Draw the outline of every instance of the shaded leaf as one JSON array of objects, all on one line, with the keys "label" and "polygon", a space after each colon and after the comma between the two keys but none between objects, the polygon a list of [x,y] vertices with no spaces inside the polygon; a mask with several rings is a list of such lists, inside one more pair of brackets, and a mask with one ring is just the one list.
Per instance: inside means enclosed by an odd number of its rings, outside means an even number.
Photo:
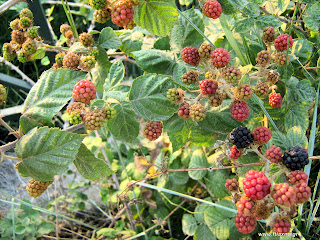
[{"label": "shaded leaf", "polygon": [[[189,168],[205,168],[209,167],[209,165],[206,157],[201,149],[198,149],[193,152],[189,165]],[[196,171],[189,171],[188,173],[189,175],[192,179],[197,180],[201,179],[206,175],[207,171],[205,170],[200,170]]]},{"label": "shaded leaf", "polygon": [[107,49],[118,49],[121,45],[122,44],[120,39],[111,27],[105,27],[101,32],[99,36],[99,40],[98,41],[99,47]]},{"label": "shaded leaf", "polygon": [[185,235],[193,236],[197,228],[197,223],[193,215],[189,214],[184,214],[182,218],[182,229]]}]

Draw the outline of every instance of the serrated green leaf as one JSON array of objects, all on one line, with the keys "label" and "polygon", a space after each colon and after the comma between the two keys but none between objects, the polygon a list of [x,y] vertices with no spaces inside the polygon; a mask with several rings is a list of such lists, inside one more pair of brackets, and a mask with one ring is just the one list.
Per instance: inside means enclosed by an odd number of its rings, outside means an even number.
[{"label": "serrated green leaf", "polygon": [[290,0],[269,0],[268,2],[267,0],[264,6],[265,7],[267,11],[271,13],[279,16],[281,14],[286,10],[290,2]]},{"label": "serrated green leaf", "polygon": [[73,161],[75,156],[77,153],[84,136],[82,135],[62,131],[56,128],[40,127],[42,128],[35,128],[21,138],[17,144],[15,150],[16,156],[23,161],[19,163],[18,170],[20,174],[31,177],[38,181],[52,181],[55,174],[56,175],[63,174],[68,169],[68,165]]},{"label": "serrated green leaf", "polygon": [[151,73],[166,74],[171,75],[173,70],[174,63],[172,57],[166,52],[154,49],[143,49],[143,50],[132,52],[133,55],[138,65],[146,72]]},{"label": "serrated green leaf", "polygon": [[253,18],[258,17],[260,14],[260,9],[258,4],[256,3],[251,3],[247,4],[242,10],[242,13],[248,16],[248,17]]},{"label": "serrated green leaf", "polygon": [[304,39],[299,39],[295,40],[293,45],[292,48],[292,54],[299,58],[300,62],[303,64],[308,61],[310,60],[313,50],[313,43],[310,42]]},{"label": "serrated green leaf", "polygon": [[105,160],[100,159],[95,157],[95,155],[83,144],[81,144],[77,154],[76,153],[75,159],[73,162],[75,165],[80,174],[86,179],[91,180],[96,180],[101,179],[101,178],[110,176],[113,172],[108,165]]},{"label": "serrated green leaf", "polygon": [[218,0],[218,1],[220,4],[222,8],[223,13],[228,15],[237,13],[238,11],[237,7],[234,5],[232,0]]},{"label": "serrated green leaf", "polygon": [[[189,165],[189,168],[205,168],[209,167],[209,164],[206,157],[201,149],[198,149],[193,152]],[[197,180],[201,179],[206,175],[207,171],[205,170],[200,170],[196,171],[189,171],[188,173],[191,178],[195,180]]]},{"label": "serrated green leaf", "polygon": [[[170,173],[169,176],[170,181],[176,185],[183,185],[187,183],[189,179],[189,176],[187,172],[172,172],[174,173]],[[178,169],[182,167],[181,163],[179,159],[175,159],[171,165],[170,163],[170,169]]]},{"label": "serrated green leaf", "polygon": [[136,121],[135,117],[136,115],[134,111],[132,110],[129,102],[123,102],[123,103],[115,105],[115,110],[117,111],[117,115],[115,119],[107,121],[107,125],[109,130],[113,135],[116,139],[126,142],[133,142],[137,137],[139,133],[139,122]]},{"label": "serrated green leaf", "polygon": [[103,48],[99,47],[98,48],[99,54],[97,59],[97,63],[92,74],[92,79],[94,84],[98,90],[103,91],[103,86],[108,75],[108,72],[112,64],[108,59],[108,56],[106,52]]},{"label": "serrated green leaf", "polygon": [[113,62],[109,70],[107,77],[103,86],[103,99],[105,99],[105,94],[110,88],[115,86],[118,84],[120,84],[124,77],[125,72],[125,68],[122,62],[117,60],[118,61]]},{"label": "serrated green leaf", "polygon": [[316,1],[312,4],[312,3],[307,5],[306,10],[307,15],[304,19],[304,21],[306,25],[309,29],[314,31],[318,31],[320,26],[320,19],[319,15],[320,7],[320,3]]},{"label": "serrated green leaf", "polygon": [[167,76],[161,75],[148,74],[137,78],[134,80],[129,94],[129,98],[131,102],[133,108],[137,115],[143,118],[153,121],[161,121],[169,118],[175,113],[177,109],[177,105],[171,102],[166,96],[167,89],[173,86],[173,82],[171,78]]},{"label": "serrated green leaf", "polygon": [[273,26],[275,29],[279,28],[282,24],[282,22],[275,17],[277,16],[269,15],[260,15],[257,19],[256,23],[258,27],[262,30],[264,28],[269,26]]},{"label": "serrated green leaf", "polygon": [[182,218],[182,229],[185,235],[193,236],[197,228],[197,223],[193,215],[189,214],[184,214]]},{"label": "serrated green leaf", "polygon": [[314,100],[316,95],[316,91],[315,90],[311,85],[310,81],[306,79],[300,81],[296,78],[295,77],[291,77],[287,84],[285,99],[289,102],[288,105],[293,104],[300,104],[298,103],[308,104],[312,103]]},{"label": "serrated green leaf", "polygon": [[74,87],[75,83],[84,78],[85,74],[84,72],[68,70],[69,69],[62,69],[56,70],[54,69],[43,72],[38,81],[32,88],[29,93],[26,100],[22,111],[25,116],[40,124],[50,124],[51,119],[53,118],[72,97],[72,91]]},{"label": "serrated green leaf", "polygon": [[229,193],[226,188],[225,185],[226,179],[227,179],[229,175],[227,171],[223,170],[215,170],[211,172],[208,172],[207,176],[205,178],[205,182],[208,188],[214,196],[220,199],[224,198],[224,197],[229,195]]},{"label": "serrated green leaf", "polygon": [[238,21],[236,21],[235,26],[235,31],[241,33],[249,31],[254,25],[254,20],[251,18],[245,18],[245,19]]},{"label": "serrated green leaf", "polygon": [[202,224],[198,226],[194,235],[194,240],[208,240],[208,239],[212,240],[216,240],[216,238],[212,233],[208,227],[207,225],[203,224]]},{"label": "serrated green leaf", "polygon": [[130,90],[130,86],[126,85],[118,85],[114,87],[109,89],[109,91],[105,92],[103,98],[106,100],[110,97],[115,99],[119,101],[120,102],[124,101],[127,97]]},{"label": "serrated green leaf", "polygon": [[128,55],[133,56],[132,53],[132,52],[141,50],[142,44],[143,46],[144,35],[141,31],[137,31],[133,30],[133,31],[123,33],[118,37],[121,39],[122,43],[121,47],[120,45],[120,50],[124,52]]},{"label": "serrated green leaf", "polygon": [[101,32],[99,36],[99,40],[98,41],[99,47],[107,49],[116,49],[120,48],[121,44],[122,44],[120,39],[111,27],[105,27]]},{"label": "serrated green leaf", "polygon": [[55,224],[54,224],[47,222],[42,222],[39,226],[37,230],[37,235],[40,236],[47,234],[49,234],[51,232],[55,230]]},{"label": "serrated green leaf", "polygon": [[160,50],[164,50],[164,51],[168,50],[169,52],[170,48],[170,40],[169,36],[166,36],[162,37],[156,40],[156,42],[154,44],[154,48]]},{"label": "serrated green leaf", "polygon": [[176,22],[178,18],[175,2],[174,0],[146,0],[141,2],[138,6],[134,7],[135,14],[134,15],[134,20],[137,25],[143,28],[156,35],[167,35]]},{"label": "serrated green leaf", "polygon": [[308,140],[305,134],[305,131],[299,126],[295,126],[293,127],[287,131],[287,137],[289,141],[289,146],[292,147],[294,146],[307,147],[308,143]]},{"label": "serrated green leaf", "polygon": [[31,58],[30,56],[31,60],[36,60],[44,58],[46,53],[44,49],[40,48],[38,50],[37,48],[36,54],[35,52],[32,56],[31,54]]},{"label": "serrated green leaf", "polygon": [[287,109],[287,111],[284,117],[284,119],[285,129],[288,130],[293,127],[295,126],[299,126],[305,131],[308,129],[309,125],[309,118],[308,113],[304,106],[300,104],[296,105],[294,105]]}]

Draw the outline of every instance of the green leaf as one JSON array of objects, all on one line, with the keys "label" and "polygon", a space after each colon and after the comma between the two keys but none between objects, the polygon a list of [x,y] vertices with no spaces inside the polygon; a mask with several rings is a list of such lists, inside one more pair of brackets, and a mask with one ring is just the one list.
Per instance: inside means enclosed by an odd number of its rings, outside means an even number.
[{"label": "green leaf", "polygon": [[189,214],[184,214],[182,218],[182,229],[184,234],[187,235],[192,236],[194,235],[197,228],[197,223],[193,215]]},{"label": "green leaf", "polygon": [[101,48],[110,49],[116,49],[120,48],[121,44],[122,44],[120,39],[111,27],[107,27],[103,29],[102,28],[101,34],[100,32],[98,43]]},{"label": "green leaf", "polygon": [[84,72],[68,70],[69,69],[62,69],[56,70],[54,69],[43,72],[38,81],[31,89],[24,104],[23,111],[24,116],[25,116],[40,124],[51,124],[51,120],[62,108],[72,97],[72,91],[74,87],[75,83],[84,78],[85,74]]},{"label": "green leaf", "polygon": [[98,231],[97,232],[97,237],[103,236],[102,235],[112,239],[116,237],[118,233],[119,232],[112,228],[102,228]]},{"label": "green leaf", "polygon": [[287,150],[291,147],[298,146],[303,147],[307,147],[308,143],[308,140],[303,129],[299,126],[295,126],[288,130],[287,135],[286,135],[280,132],[274,132],[272,138],[272,143],[279,147],[284,151]]},{"label": "green leaf", "polygon": [[[205,168],[209,167],[209,164],[206,157],[201,149],[198,149],[193,152],[189,165],[189,168]],[[196,171],[189,171],[188,173],[191,178],[195,180],[197,180],[201,179],[206,175],[207,171],[205,170],[200,170]]]},{"label": "green leaf", "polygon": [[39,228],[37,230],[37,235],[40,236],[47,234],[49,234],[51,232],[55,230],[55,224],[54,224],[47,222],[42,222],[39,226]]},{"label": "green leaf", "polygon": [[92,74],[92,79],[94,84],[98,90],[103,91],[103,86],[107,77],[108,72],[112,64],[111,63],[108,59],[108,56],[106,52],[103,48],[99,47],[98,46],[99,54],[97,59],[97,63]]},{"label": "green leaf", "polygon": [[166,52],[154,49],[143,49],[143,50],[132,52],[133,55],[137,63],[142,69],[144,71],[150,73],[166,74],[171,75],[173,70],[174,63],[172,57]]},{"label": "green leaf", "polygon": [[132,52],[141,50],[141,48],[143,44],[144,39],[144,35],[141,31],[137,31],[133,30],[134,31],[126,32],[125,32],[118,37],[122,40],[122,45],[120,46],[120,50],[133,57]]},{"label": "green leaf", "polygon": [[304,39],[297,39],[299,40],[295,40],[293,45],[292,48],[292,54],[299,58],[300,62],[303,64],[310,60],[313,50],[313,43],[310,42]]},{"label": "green leaf", "polygon": [[[177,24],[172,28],[170,36],[171,39],[170,42],[172,49],[176,50],[177,51],[181,51],[184,47],[191,46],[198,48],[202,43],[203,41],[203,37],[190,23],[190,22],[180,15],[179,18],[179,24]],[[201,17],[202,16],[197,13],[195,9],[191,9],[189,10],[184,12],[184,15],[191,21],[203,32],[204,32],[204,25]]]},{"label": "green leaf", "polygon": [[[174,183],[176,185],[183,185],[187,183],[189,179],[189,176],[187,172],[174,172],[169,174],[169,177],[172,183]],[[182,165],[179,159],[175,159],[173,163],[170,166],[171,169],[177,169],[182,168]]]},{"label": "green leaf", "polygon": [[267,0],[264,6],[265,7],[267,11],[271,13],[279,16],[281,14],[286,10],[290,2],[290,0],[269,0],[268,2]]},{"label": "green leaf", "polygon": [[288,130],[293,127],[296,126],[300,126],[304,132],[305,131],[308,129],[309,123],[309,118],[308,113],[304,106],[299,104],[295,105],[294,105],[287,109],[287,111],[284,117],[284,119],[285,129]]},{"label": "green leaf", "polygon": [[175,113],[177,109],[177,105],[171,102],[166,96],[166,92],[168,88],[173,85],[173,81],[170,77],[162,75],[147,74],[143,76],[136,78],[133,82],[131,89],[129,93],[129,98],[131,101],[132,107],[138,116],[153,121],[161,121],[167,119]]},{"label": "green leaf", "polygon": [[224,197],[229,195],[229,193],[226,189],[225,184],[226,180],[228,177],[229,176],[228,171],[224,170],[215,170],[211,172],[208,172],[207,176],[205,178],[205,182],[208,188],[212,193],[214,196],[220,199],[224,198]]},{"label": "green leaf", "polygon": [[170,48],[170,40],[169,36],[165,36],[163,37],[162,37],[156,40],[154,44],[154,48],[160,50],[168,50],[169,52]]},{"label": "green leaf", "polygon": [[257,22],[256,23],[258,27],[262,30],[264,28],[269,26],[273,26],[275,29],[279,28],[282,24],[282,22],[275,17],[277,16],[269,15],[261,15],[257,18]]},{"label": "green leaf", "polygon": [[236,21],[235,26],[235,31],[241,33],[249,31],[254,25],[254,20],[251,18],[245,18],[245,19],[238,21]]},{"label": "green leaf", "polygon": [[74,163],[76,167],[79,172],[85,179],[92,180],[96,180],[101,179],[101,178],[110,176],[113,172],[108,165],[105,160],[100,159],[95,157],[95,155],[83,144],[82,143],[75,157]]},{"label": "green leaf", "polygon": [[19,235],[23,234],[26,230],[25,226],[19,225],[17,227],[16,225],[15,232],[15,233]]},{"label": "green leaf", "polygon": [[223,13],[228,15],[237,13],[238,11],[237,7],[234,4],[232,0],[218,0],[218,1],[220,4],[222,8],[222,11]]},{"label": "green leaf", "polygon": [[287,83],[286,93],[285,97],[288,102],[289,100],[289,105],[292,104],[297,104],[301,103],[310,105],[314,100],[316,96],[316,92],[314,88],[311,85],[310,81],[306,79],[300,81],[296,78],[295,77],[291,77],[289,81]]},{"label": "green leaf", "polygon": [[123,102],[123,103],[115,105],[115,110],[117,111],[117,115],[115,119],[107,121],[107,125],[109,130],[113,135],[116,139],[126,142],[133,142],[137,137],[139,133],[139,122],[136,121],[135,116],[136,116],[134,111],[132,110],[129,102]]},{"label": "green leaf", "polygon": [[252,17],[253,18],[258,17],[260,14],[260,9],[258,4],[256,3],[251,3],[247,4],[242,10],[242,13],[246,15],[252,19],[252,24],[254,24]]},{"label": "green leaf", "polygon": [[36,54],[35,52],[32,56],[31,54],[31,58],[30,56],[31,60],[36,60],[44,58],[46,53],[44,49],[40,48],[38,50],[37,48]]},{"label": "green leaf", "polygon": [[21,175],[31,177],[38,181],[52,181],[55,174],[56,175],[62,174],[68,169],[68,165],[74,160],[84,136],[82,135],[71,133],[54,128],[43,127],[41,128],[35,128],[21,138],[17,144],[15,150],[16,156],[22,159],[18,166],[18,170]]},{"label": "green leaf", "polygon": [[125,72],[125,68],[122,62],[117,60],[118,61],[113,62],[113,63],[110,68],[107,77],[103,86],[104,91],[103,94],[103,99],[105,99],[105,94],[110,88],[115,86],[118,84],[120,84],[124,77]]},{"label": "green leaf", "polygon": [[135,14],[134,15],[134,20],[137,25],[143,28],[156,35],[167,35],[176,22],[178,18],[175,2],[174,0],[147,0],[139,2],[141,3],[138,6],[134,7]]},{"label": "green leaf", "polygon": [[320,3],[316,1],[312,4],[308,4],[306,8],[306,11],[307,15],[304,19],[304,21],[306,25],[309,29],[314,31],[318,31],[320,26],[320,19],[319,15],[320,7]]},{"label": "green leaf", "polygon": [[103,98],[106,100],[110,97],[115,99],[119,101],[120,102],[124,101],[127,97],[130,90],[130,86],[126,85],[118,85],[114,87],[109,89],[106,93],[105,91],[104,94]]},{"label": "green leaf", "polygon": [[198,226],[194,235],[194,240],[208,240],[208,239],[212,240],[216,240],[216,238],[212,233],[208,227],[207,225],[203,224],[202,224]]}]

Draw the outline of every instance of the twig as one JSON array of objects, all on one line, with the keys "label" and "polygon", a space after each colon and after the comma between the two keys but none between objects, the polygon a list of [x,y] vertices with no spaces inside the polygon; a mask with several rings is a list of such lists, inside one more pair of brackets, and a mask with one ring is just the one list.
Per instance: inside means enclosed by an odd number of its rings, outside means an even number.
[{"label": "twig", "polygon": [[4,153],[9,150],[15,147],[19,140],[20,139],[16,139],[16,140],[0,147],[0,153]]},{"label": "twig", "polygon": [[18,131],[13,130],[2,118],[1,116],[0,118],[0,125],[2,125],[11,133],[9,134],[13,134],[17,139],[19,139],[22,137],[16,132]]},{"label": "twig", "polygon": [[84,127],[84,124],[82,123],[75,125],[65,128],[64,131],[71,132],[73,132],[78,130]]},{"label": "twig", "polygon": [[313,156],[308,158],[311,160],[316,160],[320,159],[320,156]]},{"label": "twig", "polygon": [[11,0],[4,2],[0,7],[0,14],[1,14],[12,7],[13,6],[20,2],[27,2],[24,0]]},{"label": "twig", "polygon": [[29,84],[33,86],[34,84],[35,86],[35,82],[21,71],[21,70],[10,62],[5,60],[4,58],[0,56],[0,62],[2,62],[16,72],[21,76],[23,80],[26,80]]}]

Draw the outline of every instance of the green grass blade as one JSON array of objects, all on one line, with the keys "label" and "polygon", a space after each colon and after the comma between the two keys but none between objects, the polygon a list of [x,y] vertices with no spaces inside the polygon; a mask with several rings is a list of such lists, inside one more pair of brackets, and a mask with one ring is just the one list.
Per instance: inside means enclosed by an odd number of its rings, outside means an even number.
[{"label": "green grass blade", "polygon": [[13,235],[13,240],[15,240],[15,213],[14,208],[15,210],[14,198],[12,198],[11,205],[12,215],[13,213],[12,218]]}]

